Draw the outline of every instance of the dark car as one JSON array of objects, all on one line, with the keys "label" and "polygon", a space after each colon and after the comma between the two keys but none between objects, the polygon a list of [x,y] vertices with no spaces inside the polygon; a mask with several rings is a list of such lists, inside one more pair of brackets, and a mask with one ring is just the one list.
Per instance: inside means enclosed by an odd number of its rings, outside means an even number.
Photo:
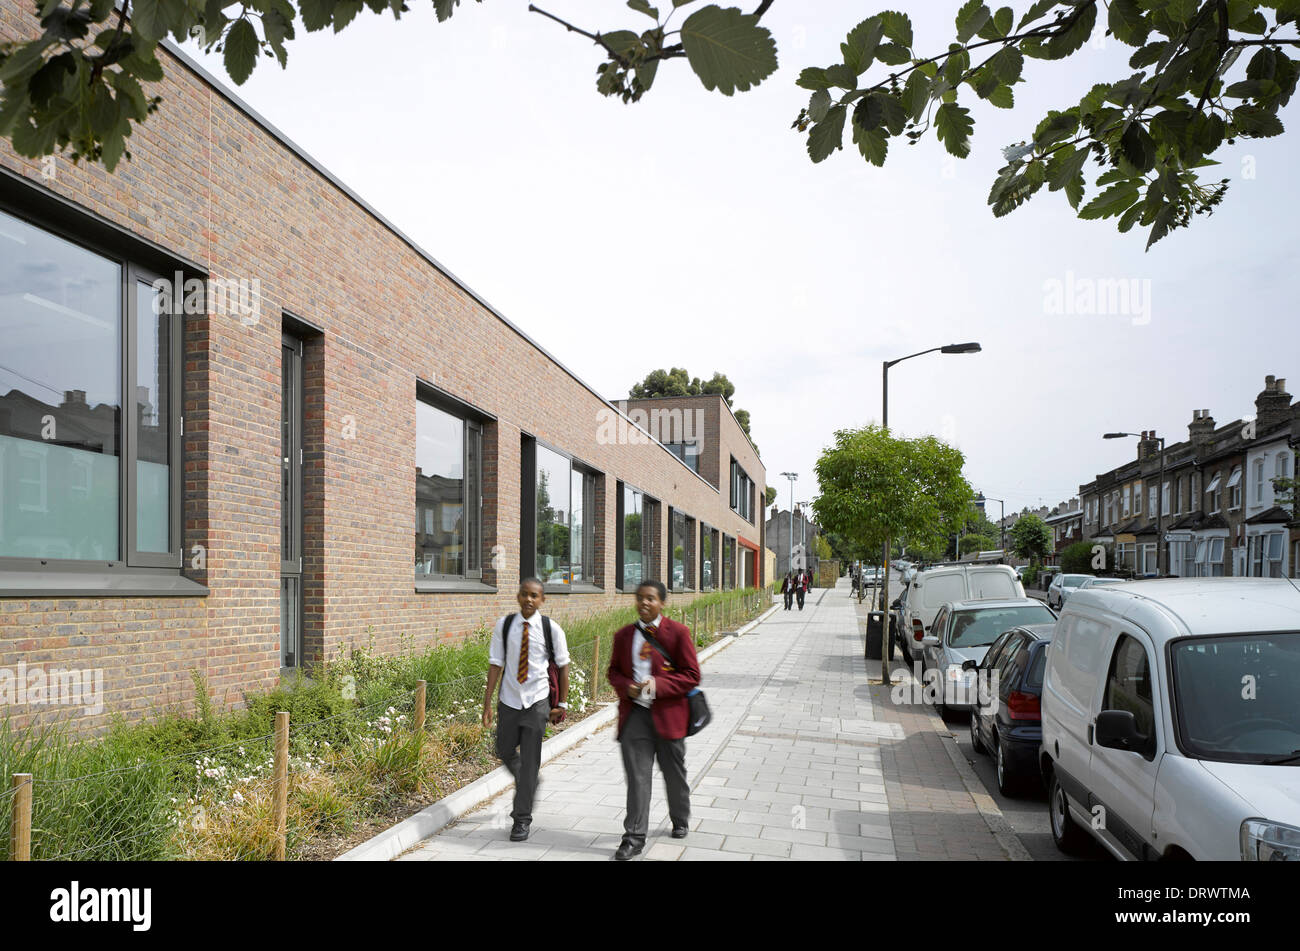
[{"label": "dark car", "polygon": [[979,666],[977,684],[991,684],[994,671],[997,676],[997,693],[972,709],[970,723],[972,745],[977,753],[988,753],[995,757],[998,789],[1003,795],[1010,797],[1042,784],[1037,760],[1041,738],[1041,694],[1048,650],[1054,624],[1016,626],[998,637]]}]

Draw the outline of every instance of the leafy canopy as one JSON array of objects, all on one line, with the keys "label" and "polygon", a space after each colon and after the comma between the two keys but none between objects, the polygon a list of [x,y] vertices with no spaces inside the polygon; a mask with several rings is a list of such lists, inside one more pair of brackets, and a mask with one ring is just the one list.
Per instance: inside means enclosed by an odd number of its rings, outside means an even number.
[{"label": "leafy canopy", "polygon": [[836,431],[834,446],[825,449],[814,466],[821,494],[812,502],[816,522],[826,531],[847,540],[864,552],[879,552],[887,539],[908,537],[910,545],[937,546],[944,540],[944,525],[960,521],[974,493],[962,474],[964,454],[931,436],[912,439],[894,437],[886,430],[872,424],[864,429]]},{"label": "leafy canopy", "polygon": [[[1044,187],[1061,192],[1081,219],[1114,219],[1121,233],[1140,225],[1148,230],[1147,248],[1196,214],[1211,213],[1224,197],[1228,179],[1205,183],[1200,176],[1221,146],[1238,138],[1272,138],[1285,130],[1278,114],[1293,95],[1300,70],[1290,53],[1300,42],[1296,29],[1300,0],[1034,0],[1018,18],[1011,6],[991,7],[979,0],[955,0],[954,34],[945,48],[920,49],[908,15],[888,10],[868,17],[847,31],[839,62],[802,68],[796,83],[811,95],[793,122],[815,163],[843,148],[846,133],[865,161],[883,167],[892,141],[914,144],[931,131],[952,156],[967,158],[976,124],[971,106],[1013,109],[1026,58],[1056,61],[1076,55],[1099,30],[1134,49],[1126,76],[1091,86],[1077,102],[1044,115],[1022,142],[1002,149],[1006,162],[993,182],[987,201],[997,218],[1016,210]],[[161,103],[143,87],[164,77],[156,46],[163,37],[196,38],[205,49],[221,52],[228,75],[238,85],[246,81],[264,56],[285,66],[297,29],[342,31],[365,9],[398,17],[410,10],[404,0],[122,0],[120,11],[112,0],[33,0],[40,36],[0,47],[0,132],[22,156],[38,157],[66,150],[113,170],[126,151],[126,139]],[[663,0],[664,10],[646,0],[627,0],[636,28],[589,32],[533,5],[529,9],[592,41],[602,51],[596,77],[598,92],[634,103],[651,89],[661,61],[683,57],[705,88],[728,96],[754,88],[778,69],[776,42],[761,20],[774,0],[761,0],[752,12],[689,0]],[[438,21],[450,19],[462,0],[432,0]]]},{"label": "leafy canopy", "polygon": [[1053,539],[1052,531],[1040,516],[1027,513],[1017,520],[1008,533],[1011,549],[1017,556],[1027,558],[1036,563],[1041,561],[1051,546]]},{"label": "leafy canopy", "polygon": [[[686,369],[675,367],[668,370],[659,369],[649,372],[644,380],[633,385],[629,392],[629,397],[635,399],[665,396],[692,396],[716,394],[722,396],[745,434],[753,442],[750,430],[750,413],[746,410],[733,408],[735,387],[723,373],[716,371],[711,379],[702,383],[699,377],[692,378]],[[767,504],[772,504],[769,497]]]}]

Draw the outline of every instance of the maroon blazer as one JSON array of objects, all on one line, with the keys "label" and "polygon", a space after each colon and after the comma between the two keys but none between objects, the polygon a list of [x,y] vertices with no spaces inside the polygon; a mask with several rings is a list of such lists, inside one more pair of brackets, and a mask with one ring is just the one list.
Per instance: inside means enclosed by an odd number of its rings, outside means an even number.
[{"label": "maroon blazer", "polygon": [[[700,684],[701,676],[693,639],[686,625],[661,616],[655,638],[674,660],[670,667],[659,652],[651,647],[651,676],[656,680],[656,695],[650,706],[655,732],[664,739],[680,739],[686,736],[689,723],[689,704],[685,696]],[[631,653],[635,624],[622,627],[615,635],[607,675],[619,698],[618,733],[620,737],[634,702],[626,694],[634,679]]]}]

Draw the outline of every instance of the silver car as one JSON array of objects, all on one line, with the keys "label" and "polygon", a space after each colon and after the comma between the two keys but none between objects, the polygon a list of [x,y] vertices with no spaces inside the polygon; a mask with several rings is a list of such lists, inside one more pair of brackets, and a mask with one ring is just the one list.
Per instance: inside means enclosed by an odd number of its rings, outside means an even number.
[{"label": "silver car", "polygon": [[1056,575],[1049,587],[1047,593],[1047,601],[1048,605],[1059,610],[1072,592],[1094,576],[1083,574],[1063,574]]},{"label": "silver car", "polygon": [[938,610],[928,635],[921,640],[924,679],[928,681],[937,676],[943,690],[937,692],[935,706],[941,716],[969,710],[979,702],[975,669],[1001,634],[1015,627],[1054,623],[1057,615],[1039,600],[1027,597],[998,600],[969,600],[946,603]]}]

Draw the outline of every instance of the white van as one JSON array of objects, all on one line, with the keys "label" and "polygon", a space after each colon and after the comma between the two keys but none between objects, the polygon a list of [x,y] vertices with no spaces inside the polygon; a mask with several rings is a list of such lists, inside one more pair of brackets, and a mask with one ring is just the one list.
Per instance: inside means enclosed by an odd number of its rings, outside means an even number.
[{"label": "white van", "polygon": [[1137,581],[1121,585],[1080,589],[1070,596],[1055,626],[1043,685],[1040,765],[1047,788],[1053,838],[1063,851],[1071,851],[1089,833],[1120,859],[1300,860],[1300,591],[1287,579],[1200,578]]},{"label": "white van", "polygon": [[922,639],[929,634],[932,623],[940,607],[945,603],[971,600],[1025,598],[1024,589],[1011,567],[1003,565],[949,565],[936,567],[917,572],[900,599],[901,628],[898,639],[904,660],[910,664],[915,656],[919,660]]}]

